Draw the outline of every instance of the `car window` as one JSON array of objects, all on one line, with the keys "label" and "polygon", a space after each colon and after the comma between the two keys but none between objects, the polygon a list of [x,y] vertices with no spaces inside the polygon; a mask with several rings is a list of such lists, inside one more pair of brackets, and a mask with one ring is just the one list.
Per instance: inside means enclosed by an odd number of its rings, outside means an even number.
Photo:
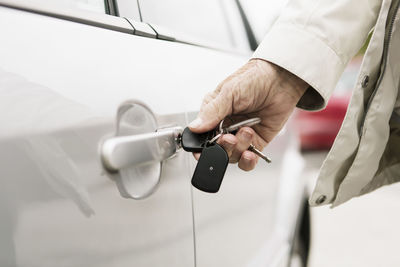
[{"label": "car window", "polygon": [[117,0],[118,12],[119,16],[133,19],[137,21],[140,21],[140,17],[137,0]]},{"label": "car window", "polygon": [[104,13],[106,12],[105,7],[105,1],[103,0],[56,0],[58,1],[50,0],[41,0],[40,2],[48,3],[52,5],[56,4],[61,6],[62,7],[68,7],[68,8],[84,10],[99,13]]},{"label": "car window", "polygon": [[220,47],[234,48],[234,42],[229,28],[227,18],[222,3],[218,0],[161,0],[139,0],[139,4],[142,18],[144,22],[156,24],[173,31],[188,36],[191,40],[195,40],[200,43],[215,44]]},{"label": "car window", "polygon": [[239,0],[246,14],[255,36],[258,43],[260,43],[266,34],[277,19],[288,0],[268,0],[270,1],[262,0]]}]

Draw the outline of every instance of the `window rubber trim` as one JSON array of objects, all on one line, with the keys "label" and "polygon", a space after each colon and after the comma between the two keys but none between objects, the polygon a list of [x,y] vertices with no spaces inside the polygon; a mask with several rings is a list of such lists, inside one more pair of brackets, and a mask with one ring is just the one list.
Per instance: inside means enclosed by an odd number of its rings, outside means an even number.
[{"label": "window rubber trim", "polygon": [[[106,29],[130,34],[134,34],[134,30],[129,23],[127,23],[125,19],[107,14],[105,13],[99,14],[83,10],[63,9],[59,8],[53,4],[38,6],[28,0],[12,1],[14,0],[0,0],[0,7],[10,8],[13,9],[37,14],[55,18],[74,22],[97,27]],[[107,4],[105,7],[107,8]]]},{"label": "window rubber trim", "polygon": [[119,13],[117,1],[115,0],[104,0],[105,4],[105,6],[106,14],[119,17]]},{"label": "window rubber trim", "polygon": [[239,1],[240,0],[235,0],[235,1],[241,17],[242,19],[243,24],[245,28],[246,33],[249,44],[252,51],[255,51],[258,46],[258,43],[256,39],[253,31],[250,24],[242,7]]}]

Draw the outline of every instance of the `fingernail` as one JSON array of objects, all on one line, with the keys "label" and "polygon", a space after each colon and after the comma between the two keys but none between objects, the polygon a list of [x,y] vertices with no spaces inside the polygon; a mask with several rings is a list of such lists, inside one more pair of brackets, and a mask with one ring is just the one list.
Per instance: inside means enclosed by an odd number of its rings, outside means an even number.
[{"label": "fingernail", "polygon": [[189,127],[192,128],[198,128],[200,125],[201,127],[202,121],[200,118],[197,118],[189,124]]}]

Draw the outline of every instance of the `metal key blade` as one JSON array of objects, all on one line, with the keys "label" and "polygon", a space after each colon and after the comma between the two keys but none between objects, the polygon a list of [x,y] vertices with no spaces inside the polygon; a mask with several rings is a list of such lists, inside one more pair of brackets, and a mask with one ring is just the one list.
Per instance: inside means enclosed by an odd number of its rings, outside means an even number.
[{"label": "metal key blade", "polygon": [[248,149],[250,151],[251,151],[257,155],[261,158],[265,160],[267,163],[271,163],[271,159],[259,150],[253,145],[251,144]]},{"label": "metal key blade", "polygon": [[259,124],[261,121],[261,119],[257,117],[256,118],[252,118],[247,120],[242,121],[238,123],[231,125],[224,129],[224,132],[229,133],[235,132],[236,131],[243,127],[250,127],[254,125]]}]

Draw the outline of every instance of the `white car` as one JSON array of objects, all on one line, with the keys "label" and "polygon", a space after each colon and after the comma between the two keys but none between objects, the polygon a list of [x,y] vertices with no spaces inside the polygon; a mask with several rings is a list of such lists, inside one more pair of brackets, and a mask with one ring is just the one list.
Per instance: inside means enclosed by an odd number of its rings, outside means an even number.
[{"label": "white car", "polygon": [[190,182],[196,163],[192,155],[180,149],[176,138],[180,132],[196,115],[204,95],[215,88],[220,81],[247,61],[256,45],[244,13],[236,0],[179,0],[41,0],[0,0],[0,175],[0,266],[83,266],[139,266],[209,267],[236,266],[304,266],[307,260],[309,223],[305,194],[305,182],[301,177],[303,163],[299,152],[296,134],[289,124],[264,152],[273,159],[271,164],[260,161],[253,172],[243,172],[235,165],[229,166],[219,192],[215,194],[205,193],[192,187]]}]

